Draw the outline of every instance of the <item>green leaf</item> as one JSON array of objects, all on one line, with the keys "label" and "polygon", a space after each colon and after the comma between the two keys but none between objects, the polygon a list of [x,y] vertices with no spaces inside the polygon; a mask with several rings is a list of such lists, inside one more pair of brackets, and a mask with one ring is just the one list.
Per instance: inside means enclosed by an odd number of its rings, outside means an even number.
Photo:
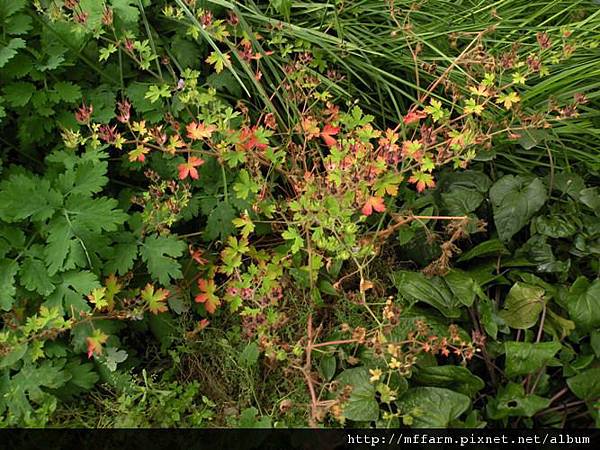
[{"label": "green leaf", "polygon": [[591,283],[584,277],[579,277],[573,284],[569,290],[566,302],[570,318],[574,321],[576,325],[584,331],[600,327],[600,278]]},{"label": "green leaf", "polygon": [[28,349],[28,343],[23,343],[17,345],[12,348],[8,354],[4,355],[0,360],[0,369],[10,368],[16,363],[21,360],[26,353]]},{"label": "green leaf", "polygon": [[94,199],[79,194],[70,196],[65,205],[66,212],[70,217],[73,229],[77,232],[82,229],[95,233],[100,233],[103,231],[115,231],[120,224],[124,223],[128,216],[124,212],[117,208],[118,202],[116,199],[103,197]]},{"label": "green leaf", "polygon": [[525,129],[521,136],[517,141],[524,149],[528,150],[536,146],[540,143],[547,139],[550,135],[548,131],[543,129]]},{"label": "green leaf", "polygon": [[79,86],[71,82],[58,81],[53,85],[54,93],[58,100],[61,100],[68,103],[74,103],[80,100],[82,96],[81,89]]},{"label": "green leaf", "polygon": [[464,262],[475,258],[482,257],[494,256],[499,255],[506,255],[510,254],[504,245],[500,240],[496,239],[492,239],[477,245],[468,251],[461,255],[457,262]]},{"label": "green leaf", "polygon": [[62,278],[60,283],[56,287],[55,291],[48,297],[43,305],[49,308],[58,308],[63,314],[66,313],[73,317],[78,317],[78,312],[83,311],[87,312],[91,309],[85,297],[94,289],[102,287],[101,286],[96,275],[88,271],[70,271],[61,274]]},{"label": "green leaf", "polygon": [[456,187],[449,192],[441,194],[444,210],[450,215],[466,215],[476,210],[483,201],[484,197],[481,193],[462,187]]},{"label": "green leaf", "polygon": [[241,199],[248,199],[251,194],[257,193],[260,187],[250,176],[247,170],[242,169],[238,176],[238,182],[235,183],[233,187],[234,191],[237,193],[237,197]]},{"label": "green leaf", "polygon": [[48,274],[53,275],[65,268],[65,261],[71,250],[70,242],[73,236],[71,229],[65,217],[59,217],[51,221],[47,228],[48,237],[47,238],[47,245],[44,250],[45,259],[48,269]]},{"label": "green leaf", "polygon": [[140,251],[142,258],[147,264],[150,275],[164,285],[168,285],[171,279],[178,279],[182,277],[181,267],[179,262],[175,259],[182,255],[187,245],[182,241],[178,240],[176,236],[172,235],[164,236],[157,236],[155,235],[146,237]]},{"label": "green leaf", "polygon": [[345,404],[343,410],[343,414],[346,419],[357,421],[373,421],[378,419],[379,415],[379,405],[375,398],[376,392],[375,387],[370,383],[368,369],[364,367],[345,369],[336,379],[339,383],[341,390],[347,385],[352,386],[352,391],[349,399]]},{"label": "green leaf", "polygon": [[322,378],[326,381],[331,381],[335,375],[337,362],[336,357],[332,355],[324,355],[321,359],[319,365],[319,371]]},{"label": "green leaf", "polygon": [[598,216],[600,216],[600,193],[599,188],[595,187],[593,188],[589,188],[581,190],[579,194],[579,201],[588,207]]},{"label": "green leaf", "polygon": [[36,87],[32,83],[26,82],[15,82],[7,85],[3,90],[4,99],[10,106],[15,107],[22,107],[26,105],[30,100],[32,96],[36,91]]},{"label": "green leaf", "polygon": [[595,330],[591,332],[590,343],[594,351],[596,358],[600,359],[600,330]]},{"label": "green leaf", "polygon": [[247,367],[251,367],[257,364],[260,352],[259,348],[256,342],[249,342],[244,349],[240,355],[240,362],[243,366]]},{"label": "green leaf", "polygon": [[111,0],[112,6],[116,14],[122,21],[126,23],[133,24],[137,23],[139,16],[140,12],[137,6],[137,0]]},{"label": "green leaf", "polygon": [[57,389],[63,386],[69,378],[63,369],[64,362],[51,360],[47,360],[38,365],[26,365],[15,375],[10,379],[10,390],[4,393],[3,399],[9,410],[18,420],[25,416],[30,417],[33,413],[33,408],[30,402],[41,404],[49,395],[40,388],[45,387],[51,389]]},{"label": "green leaf", "polygon": [[435,277],[428,279],[421,272],[399,271],[393,274],[392,278],[395,285],[401,295],[410,300],[424,302],[436,308],[445,316],[449,318],[456,318],[460,317],[461,311],[460,309],[461,303],[453,294],[441,278]]},{"label": "green leaf", "polygon": [[479,377],[471,373],[470,370],[464,367],[447,365],[441,366],[434,366],[419,368],[413,378],[415,382],[422,385],[444,387],[449,389],[466,395],[471,396],[485,387],[484,381]]},{"label": "green leaf", "polygon": [[497,315],[495,311],[495,308],[491,301],[486,295],[480,298],[478,303],[478,307],[480,315],[480,320],[486,333],[495,340],[497,339],[498,325]]},{"label": "green leaf", "polygon": [[471,403],[469,398],[465,395],[448,389],[436,387],[416,387],[408,390],[398,399],[397,404],[400,411],[413,417],[413,422],[412,427],[417,428],[446,428],[470,407]]},{"label": "green leaf", "polygon": [[86,29],[89,30],[93,30],[97,28],[101,25],[102,16],[104,8],[104,2],[99,2],[95,0],[79,0],[79,6],[83,12],[87,14]]},{"label": "green leaf", "polygon": [[50,183],[46,180],[35,177],[31,175],[17,174],[0,183],[0,219],[9,222],[16,222],[29,218],[34,221],[42,222],[50,218],[56,209],[62,202],[62,198],[60,194],[51,188]]},{"label": "green leaf", "polygon": [[21,38],[12,38],[8,43],[8,44],[0,48],[0,68],[4,67],[12,58],[16,56],[18,50],[26,47],[26,41]]},{"label": "green leaf", "polygon": [[13,304],[16,291],[15,282],[15,277],[18,271],[19,267],[16,261],[7,259],[0,259],[0,309],[7,311],[11,309]]},{"label": "green leaf", "polygon": [[563,317],[555,313],[550,309],[548,308],[546,312],[546,319],[544,323],[544,332],[552,335],[557,339],[561,340],[570,335],[572,331],[576,330],[576,326],[574,322]]},{"label": "green leaf", "polygon": [[487,411],[490,418],[496,420],[504,419],[510,416],[525,417],[531,417],[538,412],[546,408],[550,405],[550,400],[536,395],[526,395],[522,384],[512,382],[507,385],[500,388],[497,396],[488,403],[487,407]]},{"label": "green leaf", "polygon": [[546,236],[553,238],[566,238],[571,236],[577,232],[578,228],[568,217],[552,216],[541,216],[535,218],[532,222],[532,230]]},{"label": "green leaf", "polygon": [[481,288],[467,273],[457,269],[452,269],[443,277],[456,299],[457,299],[464,305],[470,307],[473,303],[476,296],[480,294],[483,295]]},{"label": "green leaf", "polygon": [[257,418],[258,414],[258,409],[251,407],[247,408],[241,412],[239,420],[239,428],[271,428],[271,421],[269,417],[265,416],[266,417]]},{"label": "green leaf", "polygon": [[567,379],[567,383],[572,392],[580,399],[589,400],[596,400],[600,398],[600,367],[597,367],[586,370],[575,376]]},{"label": "green leaf", "polygon": [[269,2],[278,13],[282,14],[285,18],[289,20],[291,10],[292,2],[291,0],[269,0]]},{"label": "green leaf", "polygon": [[235,228],[232,222],[236,217],[235,209],[228,203],[224,202],[219,202],[209,216],[207,222],[204,234],[204,239],[208,241],[219,239],[223,240],[234,232]]},{"label": "green leaf", "polygon": [[498,234],[501,240],[505,242],[509,241],[512,236],[525,226],[531,218],[544,204],[546,200],[546,190],[542,182],[539,178],[534,178],[531,182],[520,176],[506,175],[495,183],[490,190],[490,198],[492,203],[493,209],[494,220]]},{"label": "green leaf", "polygon": [[506,298],[504,305],[504,309],[499,312],[499,315],[509,327],[517,329],[528,329],[535,325],[542,310],[544,305],[544,298],[545,290],[540,287],[518,282],[511,288]]},{"label": "green leaf", "polygon": [[20,282],[24,287],[30,291],[34,291],[43,296],[48,296],[54,291],[55,287],[48,273],[48,271],[45,265],[41,260],[34,258],[27,258],[20,267]]},{"label": "green leaf", "polygon": [[505,372],[507,377],[511,377],[521,375],[527,375],[540,369],[545,365],[552,360],[554,356],[561,348],[560,342],[531,343],[510,341],[505,343],[506,362],[505,363]]},{"label": "green leaf", "polygon": [[579,200],[580,193],[585,187],[584,180],[578,175],[573,173],[563,172],[555,174],[553,182],[553,188],[569,196],[575,200]]},{"label": "green leaf", "polygon": [[123,275],[132,269],[138,254],[138,244],[134,236],[130,233],[121,233],[114,239],[116,242],[111,249],[110,255],[103,268],[103,272],[106,274],[116,274]]},{"label": "green leaf", "polygon": [[77,387],[81,391],[90,391],[92,388],[99,379],[98,375],[94,369],[94,364],[90,363],[84,363],[82,364],[78,361],[69,362],[65,367],[65,371],[70,377],[68,384],[71,384]]},{"label": "green leaf", "polygon": [[124,350],[119,350],[114,347],[108,347],[105,351],[103,356],[103,362],[111,372],[115,372],[119,363],[124,362],[128,357],[128,353]]},{"label": "green leaf", "polygon": [[24,9],[27,4],[25,0],[0,0],[0,18],[5,19]]},{"label": "green leaf", "polygon": [[6,21],[4,29],[6,34],[13,35],[23,35],[28,33],[32,28],[32,24],[33,20],[29,15],[25,14],[16,14]]}]

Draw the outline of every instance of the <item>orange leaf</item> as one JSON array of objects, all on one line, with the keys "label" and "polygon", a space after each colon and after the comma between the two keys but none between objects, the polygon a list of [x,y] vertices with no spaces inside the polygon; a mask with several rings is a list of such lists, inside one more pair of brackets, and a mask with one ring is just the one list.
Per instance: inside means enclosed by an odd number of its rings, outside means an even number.
[{"label": "orange leaf", "polygon": [[102,345],[108,340],[108,335],[97,329],[93,331],[92,335],[86,338],[87,346],[87,355],[90,359],[94,354],[98,355],[102,355]]},{"label": "orange leaf", "polygon": [[206,311],[210,314],[214,314],[216,308],[220,305],[220,301],[214,293],[216,289],[216,287],[213,280],[198,279],[198,286],[201,292],[195,297],[195,302],[204,304]]},{"label": "orange leaf", "polygon": [[212,134],[217,128],[213,125],[206,125],[203,123],[192,122],[186,126],[187,134],[188,138],[195,140],[199,140],[205,138],[210,138]]},{"label": "orange leaf", "polygon": [[385,212],[385,205],[382,197],[377,197],[371,196],[367,201],[361,210],[364,215],[369,216],[373,213],[373,210],[380,212]]},{"label": "orange leaf", "polygon": [[156,290],[152,284],[148,283],[145,287],[141,292],[141,297],[148,307],[149,311],[153,314],[157,314],[168,311],[166,301],[170,294],[168,290],[160,288]]}]

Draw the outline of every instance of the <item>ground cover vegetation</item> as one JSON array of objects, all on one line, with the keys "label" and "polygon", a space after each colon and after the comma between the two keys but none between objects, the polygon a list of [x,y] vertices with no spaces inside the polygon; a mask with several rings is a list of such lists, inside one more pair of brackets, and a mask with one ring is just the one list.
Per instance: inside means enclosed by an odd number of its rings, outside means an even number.
[{"label": "ground cover vegetation", "polygon": [[581,427],[600,426],[600,156],[597,143],[600,135],[600,9],[597,1],[369,0],[319,2],[194,0],[0,0],[0,422],[1,426],[126,427]]}]

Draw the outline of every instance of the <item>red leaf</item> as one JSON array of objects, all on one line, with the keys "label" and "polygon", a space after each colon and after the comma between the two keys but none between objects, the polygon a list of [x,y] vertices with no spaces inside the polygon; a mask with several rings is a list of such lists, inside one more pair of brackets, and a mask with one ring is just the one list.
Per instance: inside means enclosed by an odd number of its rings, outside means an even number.
[{"label": "red leaf", "polygon": [[201,166],[205,161],[197,157],[190,156],[187,163],[180,164],[178,165],[179,179],[181,180],[185,179],[189,175],[193,179],[198,179],[199,175],[196,167]]},{"label": "red leaf", "polygon": [[335,145],[337,142],[337,140],[331,136],[337,135],[339,133],[340,129],[339,127],[335,127],[330,124],[326,124],[320,134],[321,137],[327,146],[331,147]]},{"label": "red leaf", "polygon": [[93,331],[92,335],[86,338],[87,346],[87,355],[90,359],[94,354],[98,355],[102,355],[102,344],[106,343],[109,336],[97,329]]},{"label": "red leaf", "polygon": [[410,110],[403,119],[403,123],[406,125],[420,121],[420,119],[427,117],[427,114],[423,111],[418,111]]},{"label": "red leaf", "polygon": [[198,286],[201,292],[195,297],[195,302],[199,303],[203,303],[206,310],[209,314],[214,314],[218,305],[220,305],[220,301],[214,293],[216,289],[215,284],[213,280],[198,279]]}]

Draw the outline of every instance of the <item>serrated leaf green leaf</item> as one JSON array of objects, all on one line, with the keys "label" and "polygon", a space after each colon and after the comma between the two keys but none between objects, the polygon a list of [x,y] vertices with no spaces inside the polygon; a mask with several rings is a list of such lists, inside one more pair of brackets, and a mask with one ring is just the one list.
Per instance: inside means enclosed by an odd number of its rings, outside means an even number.
[{"label": "serrated leaf green leaf", "polygon": [[62,198],[60,194],[50,187],[50,183],[46,180],[23,174],[17,174],[0,183],[0,219],[9,222],[15,222],[30,218],[32,220],[41,222],[50,218],[62,202]]},{"label": "serrated leaf green leaf", "polygon": [[117,243],[112,248],[111,255],[104,265],[104,273],[108,275],[112,273],[116,274],[123,275],[132,269],[135,261],[138,255],[138,244],[134,237],[128,233],[126,234],[122,234],[120,238],[118,238]]},{"label": "serrated leaf green leaf", "polygon": [[147,236],[140,250],[141,257],[147,264],[150,275],[164,285],[168,285],[172,279],[178,279],[182,276],[180,263],[175,259],[182,255],[186,247],[185,242],[178,240],[174,235],[162,236]]},{"label": "serrated leaf green leaf", "polygon": [[82,96],[81,87],[71,82],[60,81],[55,83],[53,87],[54,93],[59,100],[69,103],[74,103],[80,100]]},{"label": "serrated leaf green leaf", "polygon": [[41,260],[34,258],[27,258],[22,264],[20,270],[20,283],[27,289],[38,293],[43,296],[47,296],[53,292],[55,288],[55,286],[52,282],[45,264]]},{"label": "serrated leaf green leaf", "polygon": [[15,277],[18,271],[19,267],[16,261],[7,259],[0,259],[0,309],[6,311],[10,310],[14,301],[14,296],[16,292]]},{"label": "serrated leaf green leaf", "polygon": [[116,14],[123,22],[130,23],[136,23],[138,19],[140,12],[137,6],[137,0],[111,0],[111,4]]},{"label": "serrated leaf green leaf", "polygon": [[235,228],[232,222],[236,217],[235,209],[228,203],[224,202],[219,202],[209,216],[207,222],[204,237],[207,240],[214,240],[219,238],[223,240],[229,236],[234,232]]},{"label": "serrated leaf green leaf", "polygon": [[87,312],[91,310],[85,296],[95,289],[101,286],[96,275],[88,271],[72,271],[61,274],[61,282],[56,285],[56,289],[47,299],[43,305],[49,308],[57,308],[62,312],[74,317],[81,311]]},{"label": "serrated leaf green leaf", "polygon": [[8,43],[8,44],[0,48],[0,68],[4,67],[9,61],[17,55],[18,50],[26,47],[26,43],[24,39],[20,38],[12,38]]}]

